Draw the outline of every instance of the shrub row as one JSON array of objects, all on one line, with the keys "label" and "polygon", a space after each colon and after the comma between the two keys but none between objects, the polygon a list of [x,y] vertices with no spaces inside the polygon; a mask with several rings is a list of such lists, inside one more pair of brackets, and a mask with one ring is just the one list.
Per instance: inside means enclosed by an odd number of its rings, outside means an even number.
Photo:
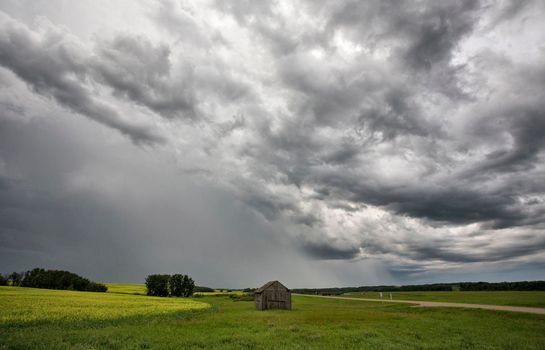
[{"label": "shrub row", "polygon": [[6,278],[0,279],[0,284],[2,284],[2,280],[6,280],[5,285],[9,281],[12,286],[17,286],[48,289],[85,291],[94,292],[106,292],[107,288],[104,284],[92,282],[88,279],[67,271],[57,270],[47,270],[40,268],[36,268],[22,273],[13,272]]},{"label": "shrub row", "polygon": [[519,282],[502,282],[494,283],[484,282],[480,282],[460,283],[460,290],[463,291],[545,291],[545,281],[523,281]]},{"label": "shrub row", "polygon": [[195,286],[193,279],[187,275],[177,274],[172,275],[164,274],[154,274],[147,277],[145,283],[146,285],[147,295],[165,297],[169,296],[180,297],[188,297],[193,294]]}]

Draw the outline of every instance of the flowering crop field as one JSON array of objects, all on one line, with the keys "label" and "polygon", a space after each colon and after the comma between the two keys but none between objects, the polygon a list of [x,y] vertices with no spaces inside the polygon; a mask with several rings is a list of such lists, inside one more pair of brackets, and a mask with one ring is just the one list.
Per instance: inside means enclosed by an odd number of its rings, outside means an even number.
[{"label": "flowering crop field", "polygon": [[50,323],[57,321],[98,321],[128,318],[130,317],[180,313],[209,308],[209,304],[190,299],[150,297],[144,296],[103,293],[52,290],[14,287],[0,287],[0,325],[23,325],[44,322]]},{"label": "flowering crop field", "polygon": [[107,292],[109,293],[128,294],[141,295],[145,295],[146,293],[146,288],[144,284],[134,284],[122,283],[124,284],[118,283],[105,283],[105,284],[108,288]]}]

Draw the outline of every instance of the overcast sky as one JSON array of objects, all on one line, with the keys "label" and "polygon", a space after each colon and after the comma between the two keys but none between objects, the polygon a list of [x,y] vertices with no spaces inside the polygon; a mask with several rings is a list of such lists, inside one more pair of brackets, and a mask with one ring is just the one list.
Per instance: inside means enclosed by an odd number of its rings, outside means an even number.
[{"label": "overcast sky", "polygon": [[70,270],[99,281],[140,282],[150,273],[188,273],[201,285],[216,287],[254,287],[276,278],[290,287],[345,286],[474,280],[512,280],[545,279],[545,3],[541,1],[219,1],[4,0],[0,2],[0,272],[41,267]]}]

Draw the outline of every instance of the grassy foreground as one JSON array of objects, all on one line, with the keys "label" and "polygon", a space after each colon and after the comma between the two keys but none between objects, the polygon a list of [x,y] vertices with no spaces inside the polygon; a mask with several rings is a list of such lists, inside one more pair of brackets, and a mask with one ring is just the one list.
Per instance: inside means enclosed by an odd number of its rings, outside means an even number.
[{"label": "grassy foreground", "polygon": [[[255,311],[253,302],[234,301],[228,297],[214,296],[191,299],[161,299],[142,296],[102,293],[69,292],[3,287],[0,291],[0,349],[242,349],[545,349],[545,316],[537,315],[465,309],[414,308],[407,305],[314,298],[302,296],[293,296],[294,310]],[[109,306],[114,315],[106,318],[84,316],[88,313],[95,314],[96,303]],[[59,293],[67,293],[67,317],[63,311],[50,313],[50,310],[57,310]],[[126,315],[127,309],[158,303],[155,308],[149,306],[131,316]],[[170,304],[186,307],[166,311],[163,307]],[[93,298],[93,303],[79,305],[80,299]],[[199,309],[201,301],[211,304],[211,308]],[[198,311],[189,311],[188,306],[196,306]],[[26,315],[33,315],[40,322],[35,322]]]},{"label": "grassy foreground", "polygon": [[[397,300],[432,301],[481,304],[518,306],[537,307],[545,307],[545,292],[539,291],[522,291],[518,292],[512,291],[494,291],[490,292],[484,291],[468,292],[441,292],[391,292],[392,299]],[[342,296],[377,299],[380,300],[380,293],[376,292],[358,292],[356,293],[346,293]],[[390,299],[390,292],[383,292],[383,299]]]}]

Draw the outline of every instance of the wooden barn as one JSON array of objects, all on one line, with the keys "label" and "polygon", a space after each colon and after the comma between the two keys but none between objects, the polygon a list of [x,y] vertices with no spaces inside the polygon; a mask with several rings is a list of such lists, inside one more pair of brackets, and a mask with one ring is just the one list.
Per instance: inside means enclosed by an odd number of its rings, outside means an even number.
[{"label": "wooden barn", "polygon": [[270,281],[265,284],[261,287],[255,291],[255,302],[257,310],[276,309],[286,309],[291,310],[291,291],[286,287],[278,281]]}]

